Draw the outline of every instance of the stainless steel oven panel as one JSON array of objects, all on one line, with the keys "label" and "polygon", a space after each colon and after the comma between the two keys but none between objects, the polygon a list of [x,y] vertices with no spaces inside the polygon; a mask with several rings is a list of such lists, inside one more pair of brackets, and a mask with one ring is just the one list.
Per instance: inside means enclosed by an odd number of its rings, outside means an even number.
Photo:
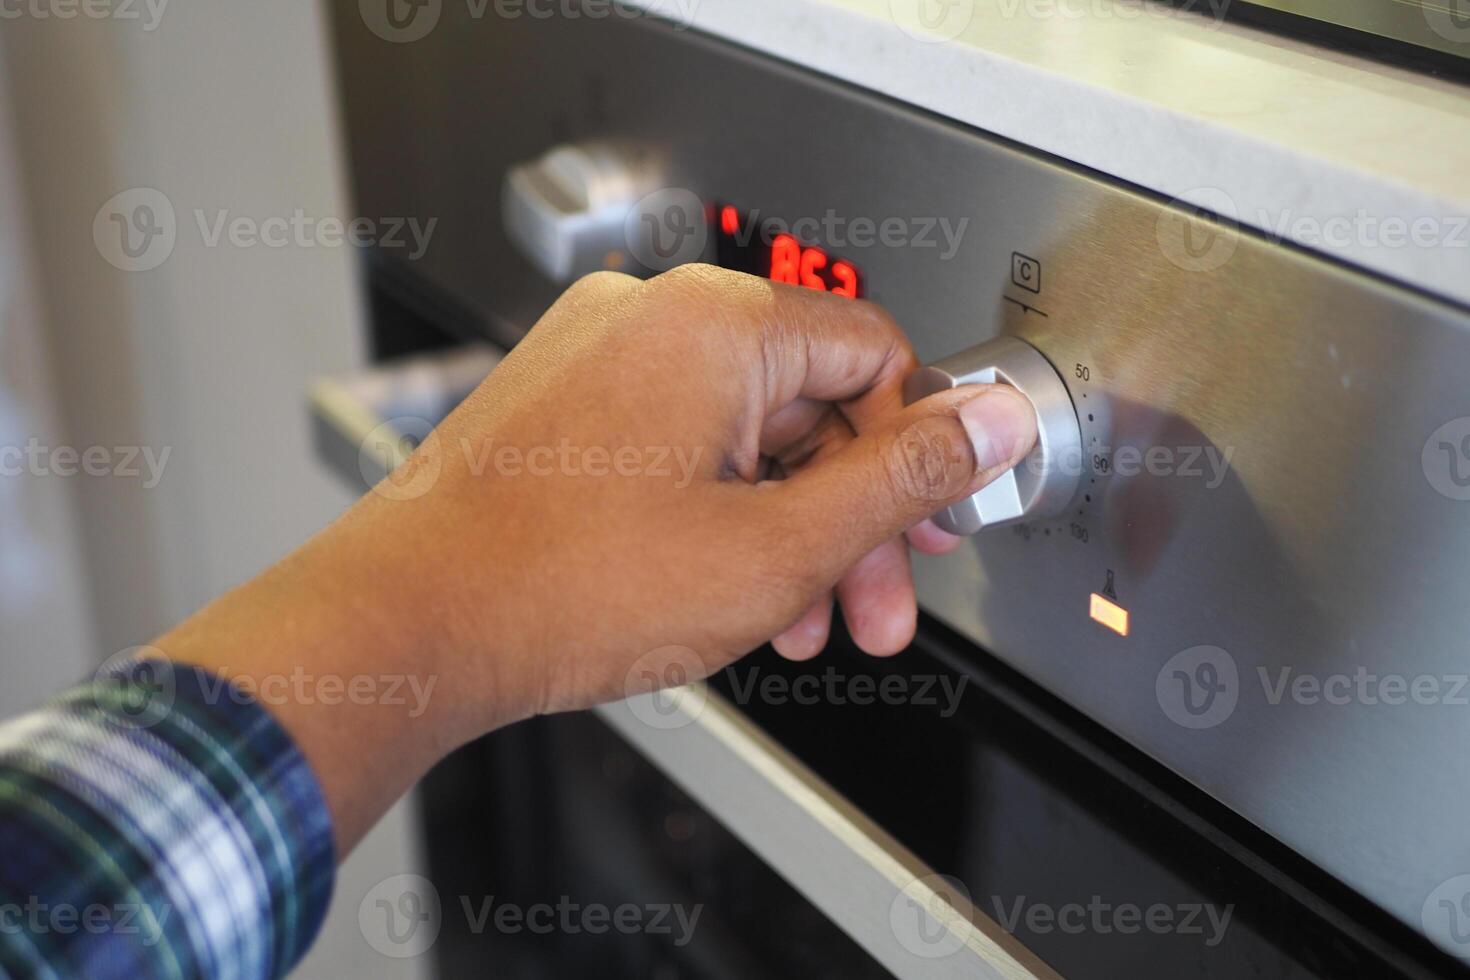
[{"label": "stainless steel oven panel", "polygon": [[[524,328],[554,294],[503,241],[497,209],[502,172],[559,141],[598,138],[638,141],[669,161],[669,183],[770,216],[842,221],[842,241],[825,229],[814,236],[863,268],[872,295],[904,323],[924,360],[934,360],[1001,333],[1025,337],[1066,377],[1083,426],[1088,468],[1076,506],[1062,520],[979,535],[954,557],[918,563],[921,599],[929,610],[1415,926],[1438,934],[1442,883],[1469,870],[1470,690],[1456,688],[1470,668],[1470,384],[1470,319],[1464,310],[1194,217],[1124,187],[689,33],[643,21],[475,21],[450,4],[433,35],[414,44],[388,46],[362,29],[354,3],[343,3],[340,30],[352,139],[363,212],[440,217],[440,231],[418,269],[497,324]],[[1131,617],[1126,638],[1088,618],[1091,594],[1112,594]],[[907,244],[853,242],[854,220],[905,222]]]}]

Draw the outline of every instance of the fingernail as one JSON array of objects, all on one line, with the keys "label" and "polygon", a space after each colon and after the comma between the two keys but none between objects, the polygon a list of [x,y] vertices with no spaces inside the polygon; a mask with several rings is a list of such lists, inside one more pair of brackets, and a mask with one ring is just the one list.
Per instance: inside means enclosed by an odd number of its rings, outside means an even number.
[{"label": "fingernail", "polygon": [[977,472],[983,472],[1017,461],[1030,451],[1036,437],[1036,426],[1034,412],[1028,400],[1009,386],[996,385],[962,404],[958,411],[958,416],[972,443],[977,463]]}]

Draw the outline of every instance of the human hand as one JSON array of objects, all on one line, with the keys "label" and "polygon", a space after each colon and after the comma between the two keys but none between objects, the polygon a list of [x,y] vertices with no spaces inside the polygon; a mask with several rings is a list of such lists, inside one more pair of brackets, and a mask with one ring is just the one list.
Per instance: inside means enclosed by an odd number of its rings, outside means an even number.
[{"label": "human hand", "polygon": [[[904,335],[881,308],[705,266],[689,266],[646,282],[607,272],[575,284],[419,453],[440,472],[433,490],[414,502],[368,498],[363,510],[405,528],[424,577],[450,608],[437,626],[468,692],[512,692],[511,716],[581,708],[627,695],[633,664],[658,676],[673,657],[688,675],[706,676],[768,640],[793,660],[815,656],[827,642],[835,595],[857,646],[874,655],[896,654],[912,640],[917,612],[905,536],[921,550],[942,551],[958,543],[925,518],[976,490],[1026,455],[1035,443],[1035,421],[1028,401],[1007,386],[965,386],[904,409],[901,383],[918,364]],[[491,721],[470,708],[466,716],[472,731]]]},{"label": "human hand", "polygon": [[918,364],[903,333],[880,307],[704,266],[687,266],[645,282],[608,272],[585,278],[569,289],[498,368],[381,486],[287,559],[155,642],[169,656],[250,680],[307,666],[316,674],[397,674],[439,681],[424,715],[407,718],[383,705],[282,703],[271,706],[312,762],[332,807],[344,853],[419,775],[451,749],[498,726],[538,713],[577,709],[712,673],[769,640],[794,660],[815,656],[826,643],[835,596],[857,645],[876,656],[897,653],[913,639],[916,611],[907,542],[936,553],[958,543],[925,518],[980,488],[1028,454],[1037,436],[1031,404],[1008,386],[965,386],[903,406],[902,383]]}]

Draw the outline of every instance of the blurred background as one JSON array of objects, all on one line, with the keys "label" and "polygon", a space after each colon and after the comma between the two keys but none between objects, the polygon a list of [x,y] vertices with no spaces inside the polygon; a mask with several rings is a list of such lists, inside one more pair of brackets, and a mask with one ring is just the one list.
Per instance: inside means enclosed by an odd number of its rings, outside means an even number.
[{"label": "blurred background", "polygon": [[[145,275],[128,274],[105,259],[93,241],[94,218],[107,200],[130,188],[165,188],[184,225],[197,209],[243,216],[348,214],[325,17],[321,5],[294,0],[210,1],[137,7],[138,19],[5,17],[0,29],[0,443],[33,447],[42,464],[0,484],[0,716],[12,714],[88,674],[107,656],[136,645],[285,553],[349,504],[352,494],[313,461],[305,393],[310,378],[350,369],[363,361],[362,299],[353,249],[313,247],[207,248],[202,234],[181,233],[168,259]],[[356,902],[337,901],[321,940],[299,972],[306,977],[427,975],[428,959],[385,960],[361,939]],[[367,840],[343,870],[337,895],[361,894],[383,877],[417,869],[411,804],[405,802]],[[51,450],[104,448],[113,464],[109,475],[62,478],[69,461]]]}]

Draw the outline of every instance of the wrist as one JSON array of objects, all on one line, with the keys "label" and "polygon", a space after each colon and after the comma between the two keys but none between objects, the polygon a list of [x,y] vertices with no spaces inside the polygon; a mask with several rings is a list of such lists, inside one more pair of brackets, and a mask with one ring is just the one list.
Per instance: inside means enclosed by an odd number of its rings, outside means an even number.
[{"label": "wrist", "polygon": [[539,695],[534,656],[522,656],[525,611],[512,598],[516,577],[499,574],[507,564],[492,554],[460,555],[455,532],[445,527],[443,501],[396,501],[369,496],[292,559],[301,563],[291,574],[314,583],[321,590],[316,601],[333,610],[342,621],[336,628],[358,645],[358,662],[434,687],[428,710],[414,718],[405,737],[424,740],[438,757],[490,731],[535,714]]},{"label": "wrist", "polygon": [[256,578],[219,599],[153,643],[171,660],[202,667],[232,683],[233,689],[221,687],[219,696],[254,698],[291,735],[317,777],[332,814],[340,854],[345,854],[378,818],[438,760],[474,735],[450,647],[433,613],[434,583],[419,572],[393,564],[380,536],[346,518]]}]

